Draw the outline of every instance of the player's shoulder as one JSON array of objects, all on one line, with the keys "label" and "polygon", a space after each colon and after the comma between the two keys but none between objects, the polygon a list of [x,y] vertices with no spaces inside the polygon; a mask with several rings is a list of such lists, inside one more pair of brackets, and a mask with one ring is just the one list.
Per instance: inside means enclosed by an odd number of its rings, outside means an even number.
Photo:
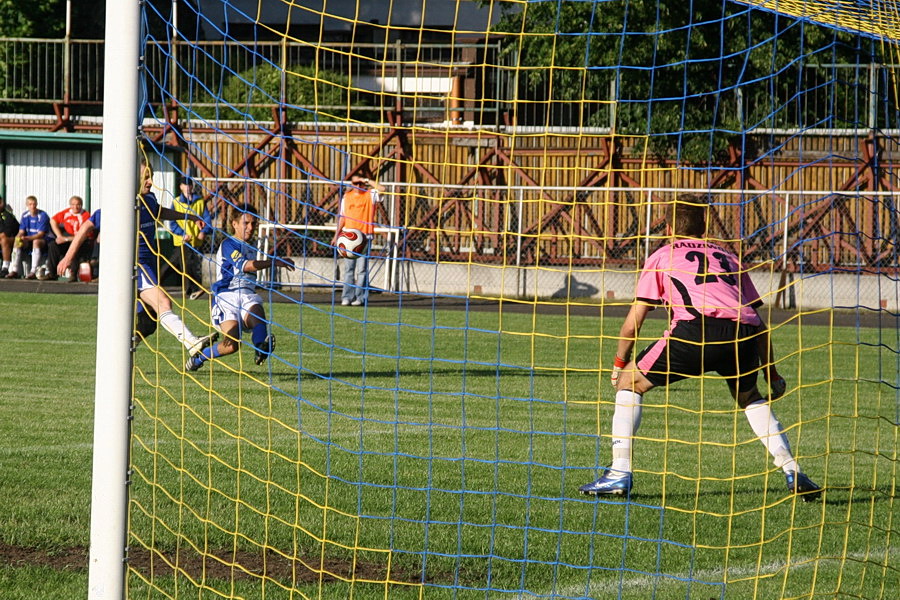
[{"label": "player's shoulder", "polygon": [[660,245],[655,251],[651,252],[645,262],[645,265],[652,265],[657,264],[672,256],[675,249],[674,242],[671,242]]},{"label": "player's shoulder", "polygon": [[237,258],[244,254],[246,244],[232,237],[226,237],[220,245],[219,251],[224,258]]},{"label": "player's shoulder", "polygon": [[140,196],[144,204],[149,207],[157,206],[158,208],[159,204],[158,199],[152,191],[144,193]]},{"label": "player's shoulder", "polygon": [[731,254],[734,253],[721,245],[711,240],[700,238],[679,238],[663,245],[650,255],[658,258],[683,255],[692,252],[718,251]]}]

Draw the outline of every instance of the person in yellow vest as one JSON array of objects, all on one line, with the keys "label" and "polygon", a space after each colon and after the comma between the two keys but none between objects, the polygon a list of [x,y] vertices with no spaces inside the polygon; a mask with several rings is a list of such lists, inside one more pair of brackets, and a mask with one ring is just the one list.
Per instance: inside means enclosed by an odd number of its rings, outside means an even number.
[{"label": "person in yellow vest", "polygon": [[205,201],[196,192],[197,186],[192,178],[184,177],[179,187],[181,193],[173,200],[173,209],[179,212],[198,215],[203,217],[202,223],[189,220],[185,221],[170,221],[168,227],[173,239],[174,249],[158,277],[161,284],[172,269],[176,270],[181,276],[183,291],[192,299],[197,299],[204,293],[199,284],[202,280],[201,268],[206,237],[211,233]]},{"label": "person in yellow vest", "polygon": [[359,172],[349,176],[349,190],[342,196],[336,230],[331,243],[333,247],[344,229],[357,229],[365,235],[366,244],[358,251],[358,255],[343,259],[342,280],[343,285],[341,305],[359,306],[365,304],[368,297],[369,285],[368,274],[369,248],[374,233],[376,208],[383,200],[384,187],[371,179],[365,173]]}]

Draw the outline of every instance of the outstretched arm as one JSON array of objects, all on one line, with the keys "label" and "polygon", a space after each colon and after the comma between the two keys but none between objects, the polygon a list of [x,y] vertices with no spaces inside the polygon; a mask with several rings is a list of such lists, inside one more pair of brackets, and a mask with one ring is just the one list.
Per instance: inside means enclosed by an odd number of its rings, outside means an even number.
[{"label": "outstretched arm", "polygon": [[159,220],[168,220],[172,221],[187,220],[193,221],[199,223],[204,223],[202,215],[183,213],[170,208],[160,206],[160,210],[158,216]]},{"label": "outstretched arm", "polygon": [[249,260],[244,264],[243,271],[249,273],[253,273],[265,269],[270,268],[274,263],[276,267],[280,267],[285,268],[291,271],[295,270],[295,264],[290,258],[277,257],[277,256],[269,259],[257,260]]},{"label": "outstretched arm", "polygon": [[72,262],[78,251],[95,227],[92,221],[88,220],[82,224],[72,239],[71,243],[65,255],[60,261],[57,266],[57,276],[63,276],[66,270],[70,267]]}]

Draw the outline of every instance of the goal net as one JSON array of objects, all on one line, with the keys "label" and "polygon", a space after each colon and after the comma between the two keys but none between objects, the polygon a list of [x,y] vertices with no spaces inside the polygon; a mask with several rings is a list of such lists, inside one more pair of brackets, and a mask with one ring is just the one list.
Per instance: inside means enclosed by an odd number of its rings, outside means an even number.
[{"label": "goal net", "polygon": [[[194,333],[213,331],[211,286],[223,267],[219,246],[241,238],[235,227],[245,213],[256,218],[256,260],[290,259],[296,268],[259,268],[257,284],[264,330],[278,342],[260,361],[257,333],[243,327],[239,350],[187,370],[185,349],[162,329],[144,339],[134,356],[127,578],[129,598],[891,598],[900,583],[897,490],[900,402],[897,169],[896,5],[828,2],[698,2],[392,0],[331,2],[187,0],[143,3],[143,152],[157,174],[154,193],[163,205],[175,203],[185,177],[209,214],[205,240],[160,232],[158,265],[189,265],[164,281],[176,313]],[[657,388],[643,396],[643,422],[632,438],[633,488],[621,497],[579,494],[610,465],[617,392],[610,383],[620,333],[646,259],[667,241],[665,206],[682,192],[709,199],[708,237],[736,257],[762,297],[759,312],[772,331],[773,365],[786,381],[786,393],[770,402],[798,465],[824,492],[815,502],[789,492],[784,474],[716,371]],[[336,253],[334,238],[344,196],[361,186],[377,190],[366,279],[346,282],[350,265]],[[669,325],[665,309],[652,310],[635,340],[635,353],[659,339]]]}]

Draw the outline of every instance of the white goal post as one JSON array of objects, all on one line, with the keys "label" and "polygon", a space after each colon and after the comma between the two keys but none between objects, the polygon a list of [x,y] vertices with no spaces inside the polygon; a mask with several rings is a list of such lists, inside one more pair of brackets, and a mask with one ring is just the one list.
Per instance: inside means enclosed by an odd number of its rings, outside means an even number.
[{"label": "white goal post", "polygon": [[122,599],[125,591],[131,395],[132,389],[132,338],[134,310],[135,236],[135,197],[137,189],[138,83],[140,56],[140,2],[106,0],[105,98],[116,98],[103,104],[102,185],[104,204],[103,222],[117,224],[104,230],[100,259],[104,271],[98,287],[98,304],[90,538],[88,584],[88,599],[93,600]]}]

